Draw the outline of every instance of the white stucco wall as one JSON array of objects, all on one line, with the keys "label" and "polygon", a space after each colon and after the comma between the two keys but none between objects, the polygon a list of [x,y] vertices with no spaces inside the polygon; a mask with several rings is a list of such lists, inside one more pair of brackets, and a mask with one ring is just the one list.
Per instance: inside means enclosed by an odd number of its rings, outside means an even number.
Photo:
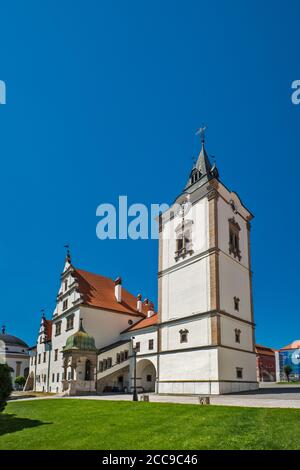
[{"label": "white stucco wall", "polygon": [[[211,321],[209,317],[202,317],[192,320],[184,320],[179,322],[162,325],[161,330],[161,342],[163,351],[177,349],[183,349],[201,346],[206,346],[211,344]],[[188,330],[188,341],[183,343],[180,342],[180,330]]]},{"label": "white stucco wall", "polygon": [[[245,350],[252,351],[252,329],[251,325],[223,316],[222,315],[220,320],[221,324],[221,343],[224,345]],[[235,342],[235,329],[239,329],[241,331],[240,338],[240,343]]]},{"label": "white stucco wall", "polygon": [[209,260],[207,256],[191,264],[184,266],[185,268],[177,269],[162,276],[162,322],[191,315],[196,313],[209,311],[210,307],[209,280]]},{"label": "white stucco wall", "polygon": [[[251,381],[256,382],[256,355],[252,353],[247,352],[235,351],[230,349],[219,347],[219,379],[221,380],[246,381]],[[243,369],[243,378],[239,380],[236,375],[236,368],[238,367]]]}]

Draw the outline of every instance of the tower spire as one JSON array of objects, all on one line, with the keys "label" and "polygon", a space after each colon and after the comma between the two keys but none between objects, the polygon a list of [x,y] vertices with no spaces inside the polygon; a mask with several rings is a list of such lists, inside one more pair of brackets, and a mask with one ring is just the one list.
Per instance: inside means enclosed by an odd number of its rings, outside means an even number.
[{"label": "tower spire", "polygon": [[201,148],[196,164],[194,164],[188,181],[185,190],[188,188],[193,187],[192,190],[196,189],[196,183],[198,188],[211,179],[220,177],[219,176],[215,161],[213,165],[211,163],[205,147],[205,134],[207,127],[203,125],[196,131],[196,135],[199,135],[201,140]]},{"label": "tower spire", "polygon": [[64,245],[64,248],[66,248],[66,261],[70,263],[71,265],[71,259],[70,246],[71,245],[68,244]]}]

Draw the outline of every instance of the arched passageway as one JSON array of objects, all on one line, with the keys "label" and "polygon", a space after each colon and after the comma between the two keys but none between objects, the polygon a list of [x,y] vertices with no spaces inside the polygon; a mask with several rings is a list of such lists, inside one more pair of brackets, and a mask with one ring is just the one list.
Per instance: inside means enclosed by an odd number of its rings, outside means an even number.
[{"label": "arched passageway", "polygon": [[137,384],[138,390],[149,392],[155,392],[156,376],[156,370],[154,364],[150,360],[146,359],[142,359],[137,362]]}]

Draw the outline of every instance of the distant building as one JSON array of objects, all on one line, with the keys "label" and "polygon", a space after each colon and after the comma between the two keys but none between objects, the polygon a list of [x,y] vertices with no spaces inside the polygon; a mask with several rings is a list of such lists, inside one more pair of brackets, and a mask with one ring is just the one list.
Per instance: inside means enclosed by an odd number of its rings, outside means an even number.
[{"label": "distant building", "polygon": [[261,382],[271,382],[276,380],[276,370],[275,355],[275,351],[271,348],[264,346],[256,344],[255,351],[256,349],[256,356],[257,376],[257,380]]},{"label": "distant building", "polygon": [[276,381],[285,381],[287,378],[284,369],[285,365],[291,365],[292,371],[289,377],[291,381],[300,381],[300,340],[296,340],[288,345],[282,348],[278,351],[276,351]]},{"label": "distant building", "polygon": [[0,335],[0,363],[6,363],[10,367],[11,371],[12,380],[13,384],[16,377],[21,376],[27,377],[29,372],[29,347],[24,341],[17,337],[12,335],[6,334],[5,326],[2,327],[2,332]]}]

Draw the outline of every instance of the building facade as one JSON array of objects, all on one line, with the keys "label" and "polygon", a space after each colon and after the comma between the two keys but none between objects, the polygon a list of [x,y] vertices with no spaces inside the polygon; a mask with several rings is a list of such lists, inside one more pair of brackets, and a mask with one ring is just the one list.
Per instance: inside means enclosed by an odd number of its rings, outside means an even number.
[{"label": "building facade", "polygon": [[264,346],[256,344],[256,356],[257,378],[258,382],[271,382],[276,381],[276,368],[275,353],[274,349]]},{"label": "building facade", "polygon": [[276,352],[276,379],[278,382],[283,381],[287,381],[287,378],[285,370],[285,366],[289,366],[291,371],[289,377],[289,381],[300,381],[300,340],[295,340],[295,341],[277,351]]},{"label": "building facade", "polygon": [[250,224],[253,217],[235,192],[230,191],[221,181],[216,166],[210,163],[203,139],[201,151],[183,192],[178,196],[171,208],[159,217],[158,313],[148,300],[131,294],[123,288],[121,278],[113,280],[75,268],[68,253],[63,272],[55,310],[51,322],[51,341],[43,333],[43,319],[30,371],[31,381],[36,389],[68,394],[89,393],[100,393],[112,391],[132,391],[134,376],[139,391],[153,391],[164,394],[218,394],[257,389],[257,387],[250,251]]},{"label": "building facade", "polygon": [[6,333],[5,325],[2,328],[2,332],[0,335],[0,363],[4,364],[5,363],[10,367],[11,373],[12,383],[15,387],[14,380],[19,376],[27,377],[29,372],[29,347],[24,341],[17,337]]}]

